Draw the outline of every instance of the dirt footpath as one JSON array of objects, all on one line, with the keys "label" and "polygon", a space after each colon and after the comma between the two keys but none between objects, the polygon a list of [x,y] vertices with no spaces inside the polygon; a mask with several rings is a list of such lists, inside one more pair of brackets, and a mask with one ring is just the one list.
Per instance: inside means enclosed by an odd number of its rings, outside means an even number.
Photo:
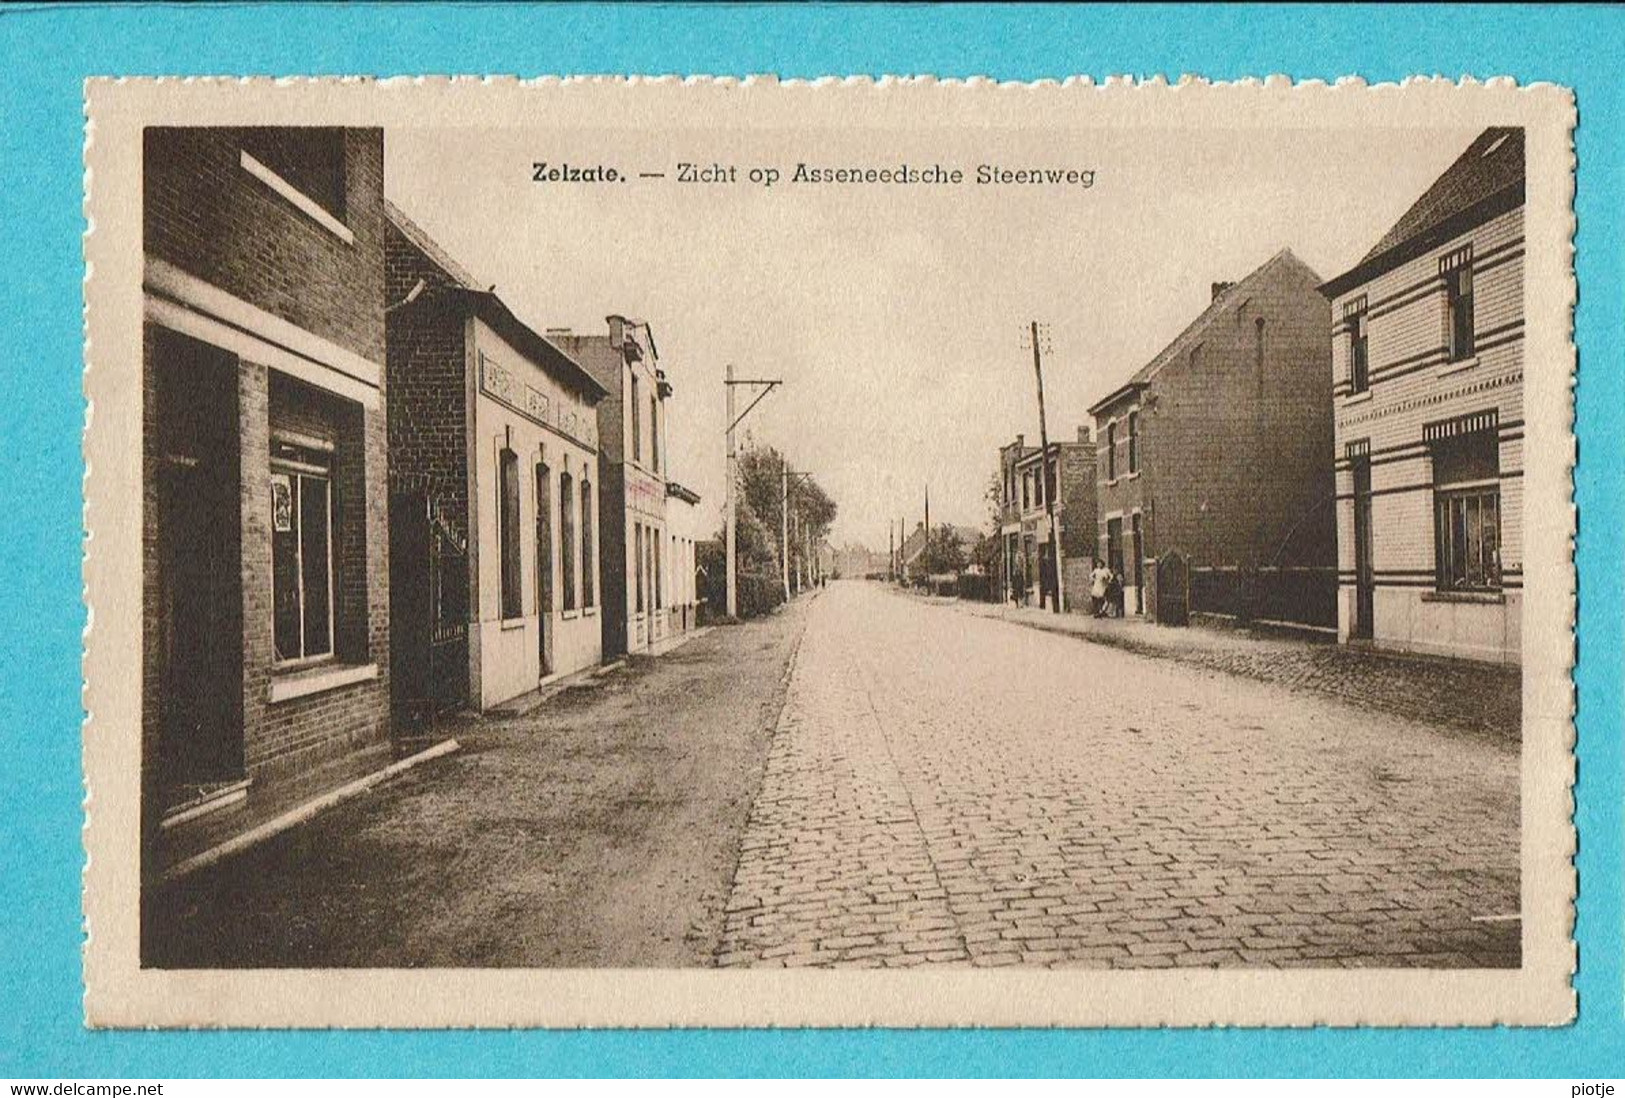
[{"label": "dirt footpath", "polygon": [[635,658],[628,667],[554,698],[529,717],[465,722],[452,730],[464,747],[211,870],[202,871],[148,899],[147,925],[151,960],[165,967],[402,966],[690,966],[714,963],[742,831],[761,780],[772,729],[784,697],[786,667],[805,624],[808,599],[766,620],[715,630],[657,659]]}]

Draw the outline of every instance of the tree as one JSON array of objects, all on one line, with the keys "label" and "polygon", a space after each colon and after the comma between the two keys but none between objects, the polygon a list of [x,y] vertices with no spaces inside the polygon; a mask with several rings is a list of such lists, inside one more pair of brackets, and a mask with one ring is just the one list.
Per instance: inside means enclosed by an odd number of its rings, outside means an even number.
[{"label": "tree", "polygon": [[957,574],[963,571],[966,565],[965,554],[957,532],[947,525],[934,528],[928,535],[926,546],[912,563],[911,572],[915,578],[931,575]]},{"label": "tree", "polygon": [[[782,478],[786,465],[785,457],[775,448],[761,443],[747,433],[737,458],[739,480],[737,537],[739,570],[777,576],[781,570],[780,552],[781,514],[784,486]],[[790,564],[794,572],[827,536],[837,514],[837,505],[811,476],[794,475],[789,486]]]}]

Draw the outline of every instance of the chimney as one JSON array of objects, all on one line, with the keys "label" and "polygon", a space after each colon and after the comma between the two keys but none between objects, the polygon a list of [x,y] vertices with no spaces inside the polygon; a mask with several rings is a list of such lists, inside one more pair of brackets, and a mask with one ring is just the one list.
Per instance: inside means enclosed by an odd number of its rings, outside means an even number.
[{"label": "chimney", "polygon": [[1085,424],[1079,424],[1077,431],[1077,441],[1081,443],[1087,443],[1091,441],[1091,429],[1089,425]]},{"label": "chimney", "polygon": [[1211,294],[1212,300],[1216,301],[1220,295],[1236,284],[1231,281],[1223,281],[1211,283]]},{"label": "chimney", "polygon": [[606,318],[609,327],[610,341],[613,347],[620,348],[624,342],[627,323],[625,318],[619,315],[611,315]]},{"label": "chimney", "polygon": [[1018,434],[1016,437],[1016,449],[1018,457],[1025,449],[1025,439],[1024,434]]}]

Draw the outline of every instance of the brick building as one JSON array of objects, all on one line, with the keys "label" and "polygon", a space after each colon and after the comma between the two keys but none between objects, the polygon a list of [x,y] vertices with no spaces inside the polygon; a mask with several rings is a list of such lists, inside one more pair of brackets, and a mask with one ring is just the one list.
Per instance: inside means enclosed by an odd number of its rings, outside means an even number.
[{"label": "brick building", "polygon": [[1521,649],[1523,411],[1523,258],[1524,145],[1522,129],[1490,128],[1483,132],[1354,268],[1324,285],[1335,319],[1331,369],[1335,393],[1339,571],[1338,634],[1342,640],[1370,640],[1380,646],[1517,663]]},{"label": "brick building", "polygon": [[1062,604],[1065,609],[1080,610],[1088,606],[1088,576],[1095,546],[1097,518],[1096,448],[1087,425],[1079,427],[1076,439],[1050,442],[1048,461],[1041,461],[1038,447],[1026,447],[1024,435],[1000,449],[1001,481],[1001,531],[1003,599],[1046,606],[1053,597],[1055,565],[1047,500],[1054,496],[1056,524],[1060,535],[1063,581]]},{"label": "brick building", "polygon": [[1331,408],[1324,376],[1329,368],[1329,311],[1316,274],[1286,249],[1238,282],[1213,284],[1210,304],[1188,327],[1125,383],[1091,408],[1096,424],[1099,521],[1096,553],[1123,577],[1125,613],[1158,616],[1154,590],[1156,561],[1172,551],[1189,566],[1187,605],[1181,583],[1165,585],[1162,618],[1181,621],[1186,611],[1331,627],[1334,613],[1334,522],[1332,466],[1326,447],[1332,440]]},{"label": "brick building", "polygon": [[164,837],[207,814],[217,830],[295,785],[321,788],[324,778],[389,753],[389,624],[384,342],[383,135],[380,129],[298,128],[148,128],[144,136],[142,811],[145,872],[163,865]]},{"label": "brick building", "polygon": [[598,495],[600,488],[596,406],[606,391],[584,368],[515,315],[502,299],[479,284],[402,211],[387,205],[389,433],[396,710],[403,720],[467,701],[485,710],[601,661]]},{"label": "brick building", "polygon": [[606,334],[580,334],[554,328],[547,336],[588,369],[610,395],[597,406],[603,473],[601,530],[604,571],[602,642],[605,658],[651,649],[667,638],[670,625],[667,578],[671,567],[667,477],[666,408],[673,389],[660,366],[652,332],[647,324],[612,314]]},{"label": "brick building", "polygon": [[1036,586],[1036,575],[1031,569],[1028,548],[1023,536],[1021,491],[1025,486],[1023,478],[1017,473],[1018,462],[1038,450],[1026,444],[1024,435],[1018,434],[1013,442],[999,448],[999,485],[998,536],[1000,549],[999,592],[1000,601],[1027,601],[1029,591]]}]

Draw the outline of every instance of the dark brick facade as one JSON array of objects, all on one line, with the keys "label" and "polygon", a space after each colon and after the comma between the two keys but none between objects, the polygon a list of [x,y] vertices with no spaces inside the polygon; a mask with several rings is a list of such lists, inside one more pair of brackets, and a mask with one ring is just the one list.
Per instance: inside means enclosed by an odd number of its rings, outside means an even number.
[{"label": "dark brick facade", "polygon": [[[1318,276],[1288,252],[1282,252],[1238,285],[1217,285],[1210,309],[1126,387],[1096,407],[1101,555],[1105,555],[1108,521],[1121,516],[1125,556],[1157,557],[1176,549],[1195,566],[1329,568],[1335,565],[1331,404],[1329,388],[1330,312],[1317,288]],[[1140,512],[1145,545],[1130,547],[1131,516]],[[1130,470],[1127,423],[1130,411],[1136,411],[1134,472]],[[1115,479],[1106,448],[1115,436]]]},{"label": "dark brick facade", "polygon": [[341,221],[354,234],[354,242],[343,241],[243,170],[240,163],[244,130],[225,128],[148,128],[144,140],[145,219],[144,245],[147,256],[163,259],[229,293],[374,362],[384,361],[384,289],[383,134],[379,129],[342,130],[345,207]]},{"label": "dark brick facade", "polygon": [[[438,502],[443,519],[465,539],[469,531],[468,420],[469,384],[467,310],[458,298],[424,291],[419,299],[392,312],[387,323],[387,354],[390,487],[393,493],[422,492]],[[390,303],[402,303],[420,279],[430,288],[458,282],[457,276],[434,261],[393,224],[387,224],[385,236],[386,275],[385,296]]]},{"label": "dark brick facade", "polygon": [[[177,581],[163,546],[185,517],[183,506],[160,507],[161,481],[167,470],[202,467],[196,456],[170,452],[191,448],[230,471],[237,499],[226,539],[236,575],[225,597],[236,628],[218,627],[235,664],[223,691],[231,696],[235,727],[218,730],[233,762],[202,773],[212,779],[251,778],[251,798],[285,779],[301,778],[362,748],[381,748],[388,744],[388,511],[386,429],[382,389],[373,408],[282,373],[276,363],[293,358],[273,330],[252,317],[209,318],[207,303],[191,302],[206,328],[198,339],[149,322],[144,335],[144,508],[143,753],[144,829],[151,840],[165,797],[174,797],[174,776],[157,773],[173,686],[187,676],[166,630]],[[247,130],[163,128],[145,132],[144,245],[148,261],[162,261],[251,307],[374,364],[384,359],[383,136],[378,129],[328,131],[339,174],[325,194],[349,240],[246,170],[241,161]],[[274,643],[271,460],[273,434],[289,430],[330,448],[333,659],[324,667],[343,668],[357,680],[292,697],[289,681],[321,671],[278,667]],[[232,378],[214,424],[229,424],[228,454],[198,437],[216,430],[187,409],[214,385]],[[253,327],[243,341],[223,333]],[[159,386],[159,374],[181,379]]]}]

